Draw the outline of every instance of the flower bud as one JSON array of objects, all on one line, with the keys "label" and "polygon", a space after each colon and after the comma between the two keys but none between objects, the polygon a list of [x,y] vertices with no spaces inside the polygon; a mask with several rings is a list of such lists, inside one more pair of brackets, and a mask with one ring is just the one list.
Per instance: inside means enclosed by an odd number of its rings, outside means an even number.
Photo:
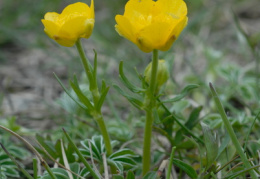
[{"label": "flower bud", "polygon": [[[168,80],[169,76],[168,68],[167,68],[165,60],[159,60],[158,65],[157,73],[156,86],[157,90]],[[151,73],[152,69],[152,61],[146,68],[144,73],[145,77],[145,81],[149,84],[150,84]]]}]

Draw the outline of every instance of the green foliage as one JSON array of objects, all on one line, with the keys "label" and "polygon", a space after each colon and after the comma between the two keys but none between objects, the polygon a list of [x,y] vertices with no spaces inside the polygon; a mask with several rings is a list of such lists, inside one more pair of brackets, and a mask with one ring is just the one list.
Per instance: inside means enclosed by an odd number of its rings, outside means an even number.
[{"label": "green foliage", "polygon": [[[79,107],[70,96],[68,96],[66,92],[63,92],[57,101],[60,106],[69,113],[74,114],[72,113],[76,112],[76,114],[81,114],[83,112],[82,108]],[[72,94],[73,98],[77,98],[76,94],[72,91],[74,90],[70,90],[70,92],[68,93]],[[81,88],[86,89],[88,88],[88,86],[83,87],[83,86],[82,84]],[[87,93],[87,91],[84,92]]]},{"label": "green foliage", "polygon": [[[75,173],[74,175],[73,173],[73,179],[80,179],[80,177],[81,177],[85,178],[89,176],[89,173],[86,168],[82,168],[82,170],[79,163],[71,163],[69,166],[71,171]],[[60,168],[53,168],[51,169],[55,176],[59,179],[68,179],[69,177],[68,173],[69,171],[64,170],[66,169]],[[41,176],[37,178],[41,179],[52,179],[52,178],[49,174],[48,172],[43,172],[45,173]],[[75,175],[76,174],[78,175]]]},{"label": "green foliage", "polygon": [[205,123],[201,123],[202,129],[203,131],[205,144],[207,161],[206,164],[205,170],[209,169],[213,163],[214,166],[214,163],[218,154],[218,145],[216,139],[214,135],[210,129]]},{"label": "green foliage", "polygon": [[[6,178],[10,177],[19,178],[20,176],[19,171],[16,165],[15,164],[4,151],[1,147],[0,154],[0,174],[3,179]],[[10,142],[10,136],[5,136],[0,138],[0,141],[3,146],[5,146],[6,149],[21,166],[24,167],[24,166],[20,161],[27,159],[29,156],[30,158],[30,153],[26,150],[20,146],[15,145],[14,143]]]},{"label": "green foliage", "polygon": [[156,179],[157,177],[157,172],[153,171],[152,172],[148,172],[143,178],[144,179]]},{"label": "green foliage", "polygon": [[[45,138],[41,136],[38,134],[36,134],[36,138],[39,143],[43,148],[43,150],[41,147],[37,147],[37,150],[41,153],[48,158],[50,157],[47,155],[50,155],[53,159],[58,160],[60,161],[58,162],[64,165],[62,150],[62,145],[61,140],[59,140],[55,142],[52,141],[50,136],[45,137]],[[67,147],[64,147],[67,159],[69,163],[71,163],[75,162],[75,157],[73,154],[73,150],[70,144],[69,143]]]},{"label": "green foliage", "polygon": [[8,177],[10,177],[19,178],[20,176],[16,166],[9,157],[10,156],[6,155],[2,150],[0,153],[0,176],[4,179]]},{"label": "green foliage", "polygon": [[[81,141],[81,145],[85,148],[81,148],[80,151],[83,155],[84,156],[88,158],[92,158],[96,161],[102,166],[103,164],[103,159],[102,154],[106,154],[105,146],[103,142],[103,138],[100,136],[93,136],[91,140],[87,140]],[[125,169],[131,169],[135,167],[136,163],[133,158],[137,155],[131,150],[129,149],[124,148],[126,149],[121,149],[116,151],[109,156],[108,156],[107,160],[108,164],[116,167],[121,174]],[[112,145],[114,145],[118,142],[112,140]]]},{"label": "green foliage", "polygon": [[15,132],[20,131],[22,130],[20,129],[22,129],[20,125],[18,125],[16,120],[18,119],[14,116],[10,116],[12,117],[8,117],[7,119],[2,119],[0,123],[2,125],[6,127]]},{"label": "green foliage", "polygon": [[[174,45],[174,55],[171,51],[158,54],[168,63],[170,78],[155,97],[157,101],[157,107],[151,111],[155,117],[153,125],[152,148],[152,171],[145,175],[144,179],[158,178],[157,170],[162,160],[169,157],[171,146],[176,146],[173,164],[179,178],[199,178],[204,179],[221,177],[226,178],[232,178],[245,177],[253,168],[258,170],[260,141],[259,122],[259,63],[260,56],[259,51],[260,33],[254,24],[259,18],[257,12],[251,14],[247,9],[252,9],[254,2],[258,5],[257,0],[248,1],[242,0],[220,1],[216,3],[206,0],[186,1],[189,11],[189,22],[183,34],[179,38]],[[95,105],[87,78],[77,79],[76,75],[72,76],[68,88],[62,77],[55,75],[65,92],[60,95],[58,102],[67,113],[61,116],[48,116],[54,123],[59,125],[47,131],[48,135],[36,135],[36,139],[44,149],[35,144],[37,149],[48,163],[54,164],[49,157],[50,156],[64,166],[62,150],[60,128],[64,127],[92,167],[98,169],[98,174],[104,175],[105,169],[103,156],[107,151],[100,133],[98,126],[94,122],[92,114],[101,110],[111,139],[116,140],[111,142],[114,150],[111,155],[106,155],[106,161],[109,167],[114,166],[118,172],[111,178],[128,179],[141,178],[141,154],[144,125],[144,111],[147,110],[145,96],[148,86],[142,73],[150,58],[150,54],[143,54],[135,47],[118,36],[114,29],[114,16],[123,12],[124,1],[111,0],[106,2],[100,1],[95,1],[97,16],[93,35],[86,42],[99,51],[101,58],[97,60],[96,52],[87,55],[93,57],[93,77],[92,81],[97,78],[100,97]],[[48,65],[52,65],[54,59],[60,59],[59,64],[66,67],[70,73],[82,73],[82,68],[71,69],[76,63],[77,57],[67,48],[58,49],[47,37],[43,32],[40,22],[46,10],[59,12],[66,5],[77,1],[59,0],[49,0],[33,2],[28,0],[20,1],[7,0],[0,2],[0,60],[13,63],[12,59],[24,58],[23,54],[37,49],[53,59]],[[11,80],[9,76],[1,76],[0,83],[0,117],[0,124],[22,135],[34,135],[34,131],[27,130],[22,127],[25,121],[30,123],[30,119],[16,112],[13,116],[5,116],[5,104],[6,96],[11,94],[12,100],[12,90],[17,90],[15,86],[8,86],[5,90],[5,83],[14,84],[20,79]],[[215,84],[228,119],[245,153],[255,166],[247,168],[240,164],[242,159],[236,158],[237,152],[226,130],[223,122],[208,88],[209,80]],[[1,135],[0,139],[9,152],[25,169],[32,170],[31,164],[26,161],[30,153],[4,132],[0,131]],[[0,178],[24,178],[18,168],[1,149],[0,154]],[[70,169],[77,174],[85,178],[91,178],[70,144],[64,143],[64,148]],[[51,169],[57,178],[69,178],[68,171],[60,167]],[[113,85],[116,81],[118,62],[119,64],[119,80],[125,86]],[[40,178],[45,179],[52,178],[46,170]],[[113,108],[107,106],[108,95],[112,101]],[[46,54],[46,49],[54,49]],[[229,11],[232,5],[234,12]],[[65,63],[64,58],[71,60]],[[80,177],[72,174],[75,179]],[[37,131],[38,134],[46,131]]]},{"label": "green foliage", "polygon": [[185,97],[186,96],[187,96],[190,91],[194,89],[199,87],[199,85],[189,84],[191,85],[188,85],[185,87],[184,88],[177,96],[172,99],[161,101],[163,103],[173,103],[179,101]]},{"label": "green foliage", "polygon": [[109,133],[117,140],[124,142],[126,142],[130,140],[134,137],[136,124],[130,121],[123,121],[119,120],[115,121],[116,120],[111,120],[107,122]]},{"label": "green foliage", "polygon": [[127,173],[126,179],[135,179],[135,175],[134,174],[130,169]]},{"label": "green foliage", "polygon": [[198,178],[196,171],[192,168],[193,167],[185,163],[180,160],[176,159],[173,159],[173,164],[178,167],[186,173],[190,178],[194,179]]}]

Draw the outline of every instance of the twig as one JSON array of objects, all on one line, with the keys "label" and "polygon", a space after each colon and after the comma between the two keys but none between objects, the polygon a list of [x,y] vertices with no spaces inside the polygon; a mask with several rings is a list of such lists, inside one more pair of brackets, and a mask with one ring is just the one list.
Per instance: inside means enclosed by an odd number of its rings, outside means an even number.
[{"label": "twig", "polygon": [[104,166],[105,179],[109,179],[108,169],[106,157],[105,153],[102,153],[103,164]]}]

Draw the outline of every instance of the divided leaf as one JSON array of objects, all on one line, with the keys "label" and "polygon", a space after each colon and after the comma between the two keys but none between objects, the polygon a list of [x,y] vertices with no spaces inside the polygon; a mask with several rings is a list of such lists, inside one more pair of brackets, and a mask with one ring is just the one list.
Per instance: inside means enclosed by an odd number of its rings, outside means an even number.
[{"label": "divided leaf", "polygon": [[55,73],[54,74],[54,75],[57,80],[62,87],[63,89],[70,98],[83,109],[86,110],[87,110],[87,107],[75,98],[74,98],[72,94],[70,94],[69,90],[62,84],[61,80],[57,77]]},{"label": "divided leaf", "polygon": [[119,86],[115,85],[113,85],[117,92],[118,92],[122,95],[127,98],[129,102],[135,106],[137,108],[141,110],[142,110],[143,104],[141,100],[140,102],[140,100],[129,95],[124,92]]},{"label": "divided leaf", "polygon": [[77,95],[81,102],[86,106],[87,106],[88,109],[93,110],[94,107],[93,106],[90,101],[84,94],[80,88],[78,82],[76,75],[74,75],[74,78],[73,83],[70,79],[70,84],[72,88]]},{"label": "divided leaf", "polygon": [[139,93],[144,92],[147,90],[142,88],[141,88],[134,85],[128,80],[124,74],[123,67],[123,61],[121,61],[119,67],[119,72],[121,81],[122,81],[127,88],[131,91],[135,93]]},{"label": "divided leaf", "polygon": [[188,85],[182,90],[180,94],[179,94],[175,97],[171,99],[163,101],[160,102],[164,103],[168,103],[180,101],[181,99],[188,95],[189,92],[194,89],[199,87],[200,86],[195,84],[191,84],[189,85]]}]

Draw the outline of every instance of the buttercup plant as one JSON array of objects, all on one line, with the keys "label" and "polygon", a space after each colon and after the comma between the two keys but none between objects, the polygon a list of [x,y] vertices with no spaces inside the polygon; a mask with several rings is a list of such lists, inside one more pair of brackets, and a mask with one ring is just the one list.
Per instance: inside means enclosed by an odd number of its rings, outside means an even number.
[{"label": "buttercup plant", "polygon": [[150,152],[151,145],[152,127],[154,119],[154,112],[156,105],[156,99],[157,93],[156,86],[158,83],[157,75],[158,65],[158,50],[167,51],[171,46],[186,25],[188,20],[187,15],[187,8],[185,2],[182,0],[159,0],[155,1],[151,0],[129,0],[126,5],[124,15],[117,15],[115,18],[117,23],[115,27],[118,33],[138,46],[143,52],[153,52],[152,63],[147,68],[150,73],[146,78],[149,79],[149,86],[145,93],[144,106],[146,113],[146,120],[144,136],[143,155],[143,177],[150,169],[151,159],[151,150]]},{"label": "buttercup plant", "polygon": [[[152,62],[146,69],[145,74],[148,87],[145,91],[145,95],[143,103],[143,107],[146,112],[146,120],[144,136],[143,157],[143,176],[150,170],[151,142],[152,127],[154,119],[154,111],[156,107],[156,96],[158,92],[158,88],[168,79],[168,73],[162,72],[165,70],[164,61],[158,61],[158,50],[166,51],[170,48],[172,44],[177,38],[187,23],[187,7],[183,0],[160,0],[156,1],[150,0],[141,1],[137,0],[130,0],[126,5],[124,15],[117,15],[116,18],[117,25],[115,27],[118,33],[134,43],[144,52],[149,52],[153,51],[153,58]],[[80,100],[78,104],[86,108],[99,125],[101,132],[103,136],[108,155],[111,155],[112,151],[110,140],[101,112],[101,107],[108,90],[107,86],[100,96],[98,88],[96,76],[97,64],[97,60],[95,56],[94,69],[92,67],[86,57],[80,42],[81,37],[89,38],[94,25],[94,6],[92,1],[90,8],[83,3],[76,3],[65,8],[61,14],[53,13],[47,13],[42,21],[45,27],[45,31],[47,35],[62,45],[70,47],[76,44],[80,56],[87,76],[89,81],[89,89],[92,93],[93,103],[83,94],[78,86],[76,76],[71,85]],[[158,63],[161,67],[157,76],[158,67]],[[77,24],[74,29],[74,23]]]},{"label": "buttercup plant", "polygon": [[[101,108],[105,98],[109,89],[103,81],[102,88],[100,92],[99,90],[97,82],[97,55],[95,52],[94,66],[93,68],[85,54],[80,41],[80,38],[87,38],[91,35],[94,25],[94,4],[92,0],[90,7],[84,3],[79,2],[68,6],[64,9],[60,15],[54,12],[50,12],[46,13],[42,22],[46,28],[44,30],[48,36],[56,41],[61,45],[69,47],[75,44],[79,53],[86,75],[89,81],[89,89],[91,92],[93,101],[87,98],[81,90],[78,83],[76,76],[74,76],[74,80],[69,82],[74,91],[77,95],[80,101],[78,101],[72,97],[61,82],[56,75],[55,75],[61,85],[68,94],[78,104],[92,116],[98,124],[105,143],[106,151],[108,156],[112,154],[112,148],[109,135],[101,112]],[[115,173],[115,170],[112,166],[112,172]]]},{"label": "buttercup plant", "polygon": [[[162,72],[166,69],[163,61],[158,61],[158,50],[166,51],[170,48],[172,44],[177,38],[187,23],[187,7],[183,0],[160,0],[156,1],[148,0],[143,1],[135,0],[130,0],[126,5],[124,15],[117,15],[116,18],[117,25],[115,27],[118,33],[134,43],[144,52],[149,52],[153,51],[153,60],[147,67],[145,73],[148,87],[145,91],[145,97],[143,103],[143,107],[146,112],[146,120],[144,136],[143,157],[143,177],[150,169],[150,156],[152,126],[154,119],[154,111],[156,107],[156,96],[158,92],[158,87],[164,84],[168,77],[168,73]],[[48,36],[56,41],[61,45],[69,47],[75,44],[78,50],[87,76],[89,81],[89,89],[92,93],[93,101],[93,105],[90,101],[80,90],[76,77],[70,83],[75,92],[81,102],[75,101],[89,112],[98,123],[104,140],[108,156],[112,153],[110,140],[101,112],[101,106],[109,88],[104,84],[103,92],[101,96],[98,89],[96,76],[97,60],[95,56],[94,69],[92,67],[86,57],[80,42],[80,38],[88,38],[92,31],[94,24],[94,6],[92,1],[90,8],[83,3],[76,3],[65,8],[61,14],[53,13],[47,13],[42,21],[45,27],[45,31]],[[157,76],[158,65],[161,67]]]},{"label": "buttercup plant", "polygon": [[[259,141],[250,139],[250,134],[257,123],[260,113],[259,111],[249,129],[245,128],[247,134],[243,148],[240,143],[245,132],[237,132],[251,120],[253,115],[248,115],[245,123],[244,119],[234,120],[232,114],[240,112],[242,108],[251,105],[239,103],[239,109],[232,105],[222,105],[214,86],[210,82],[210,89],[220,116],[213,114],[213,118],[202,106],[193,99],[181,100],[192,90],[199,86],[195,84],[190,84],[179,90],[180,85],[170,78],[167,58],[159,60],[159,51],[165,51],[169,50],[187,24],[188,20],[186,3],[182,0],[130,0],[126,3],[123,15],[115,15],[115,29],[119,35],[127,39],[137,46],[144,53],[152,53],[152,60],[140,74],[136,69],[140,87],[131,82],[124,73],[123,60],[119,65],[119,78],[127,89],[125,90],[114,84],[114,89],[123,96],[135,107],[142,112],[136,114],[145,115],[145,119],[137,115],[121,121],[117,108],[113,106],[112,98],[108,98],[110,110],[116,119],[111,118],[107,121],[110,127],[111,138],[119,140],[111,140],[105,122],[108,117],[103,114],[101,109],[109,91],[109,87],[103,79],[102,83],[97,76],[98,66],[97,54],[94,50],[94,60],[93,65],[86,56],[80,40],[91,37],[95,22],[94,0],[90,0],[89,5],[79,2],[69,5],[59,14],[55,12],[47,12],[42,20],[44,31],[50,38],[62,46],[69,47],[76,46],[87,79],[88,92],[79,83],[75,74],[69,82],[71,90],[67,89],[55,73],[55,77],[69,97],[73,100],[74,104],[69,100],[62,97],[62,103],[73,116],[72,121],[65,123],[62,127],[66,141],[60,139],[53,141],[52,135],[44,136],[36,135],[37,147],[32,145],[20,135],[24,135],[14,120],[6,119],[7,123],[2,121],[0,127],[23,142],[36,156],[39,160],[33,159],[32,170],[27,171],[16,160],[22,159],[22,151],[17,147],[9,146],[9,137],[4,140],[0,137],[0,146],[4,149],[0,153],[0,170],[0,178],[5,178],[5,176],[20,177],[15,167],[22,173],[21,177],[45,179],[79,179],[83,178],[106,179],[124,179],[187,178],[198,179],[223,178],[230,179],[239,176],[250,177],[254,179],[258,178],[260,173],[257,169],[260,165],[253,165],[257,162]],[[215,129],[223,131],[224,126],[229,135],[224,134],[218,137],[210,130]],[[94,120],[97,126],[81,118],[83,115]],[[143,133],[135,133],[135,128],[139,129],[144,125]],[[173,98],[169,99],[167,94],[171,91],[175,92]],[[102,135],[91,135],[88,129],[94,132],[98,131]],[[143,143],[141,150],[137,144],[140,138]],[[74,116],[80,117],[80,122],[74,121]],[[239,72],[235,72],[236,79],[240,79]],[[54,165],[45,160],[46,157],[56,164]],[[247,72],[251,80],[252,75],[249,68]],[[76,104],[83,110],[74,110]],[[85,122],[89,128],[84,127],[81,122]],[[246,112],[253,114],[253,108]],[[41,167],[46,167],[43,173],[37,171],[42,171]],[[249,86],[246,82],[242,88]],[[225,73],[228,78],[229,69]],[[206,84],[200,79],[201,85]],[[251,87],[244,91],[248,93]],[[192,98],[197,94],[192,92]],[[156,131],[156,137],[151,133]],[[259,134],[255,130],[255,137]],[[228,116],[226,110],[230,110]],[[216,64],[214,59],[214,69]],[[152,149],[151,144],[155,144]],[[242,77],[241,81],[245,81]],[[10,160],[6,160],[9,156]]]}]

